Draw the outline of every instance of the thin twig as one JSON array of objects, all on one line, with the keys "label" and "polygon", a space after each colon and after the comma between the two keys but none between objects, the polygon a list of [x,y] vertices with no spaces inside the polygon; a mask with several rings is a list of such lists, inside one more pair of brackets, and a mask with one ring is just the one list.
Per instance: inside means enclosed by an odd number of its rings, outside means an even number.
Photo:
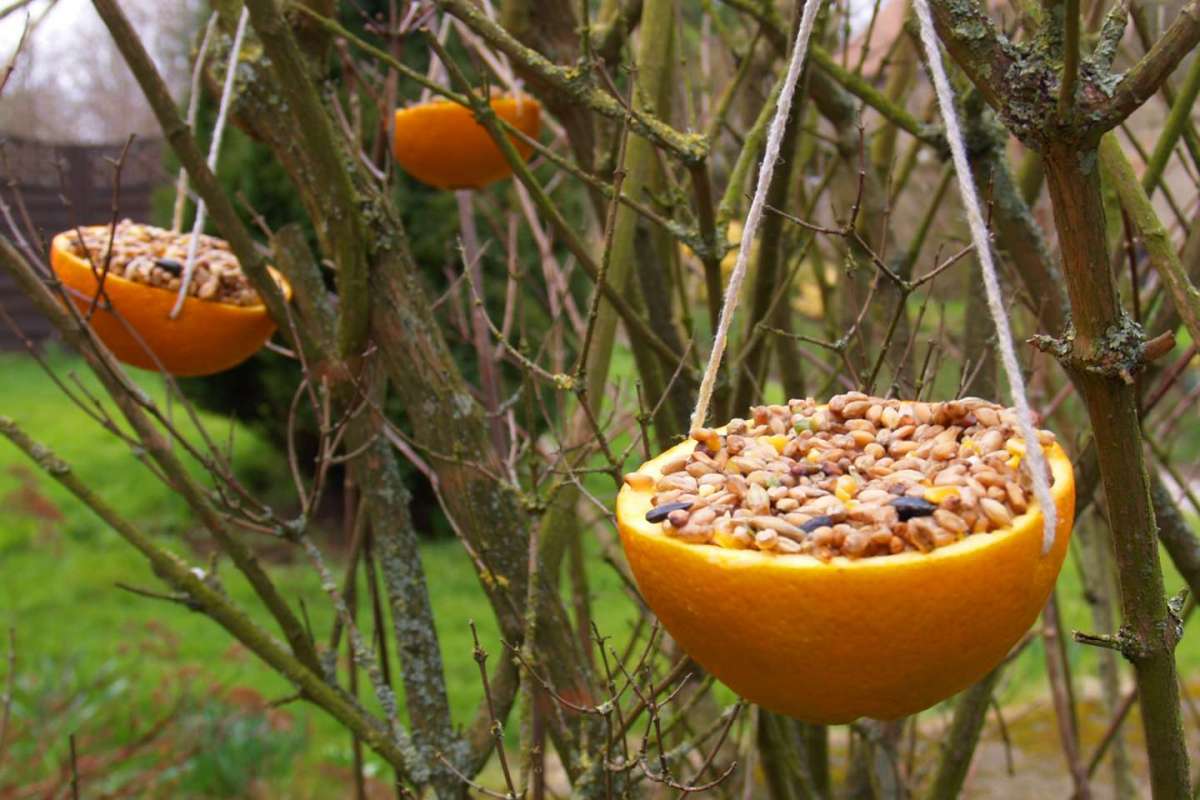
[{"label": "thin twig", "polygon": [[1064,0],[1063,51],[1063,64],[1058,106],[1059,117],[1066,120],[1075,103],[1075,98],[1080,62],[1080,7],[1079,0]]},{"label": "thin twig", "polygon": [[79,800],[80,796],[79,777],[78,771],[76,741],[76,735],[73,731],[68,737],[69,745],[69,755],[70,787],[72,800]]},{"label": "thin twig", "polygon": [[16,639],[15,628],[9,627],[8,633],[7,670],[4,695],[0,698],[0,765],[3,764],[6,750],[7,738],[14,695],[16,668]]},{"label": "thin twig", "polygon": [[489,715],[492,722],[491,729],[494,740],[494,746],[508,790],[507,797],[511,800],[515,800],[519,797],[514,783],[505,752],[503,725],[496,713],[496,708],[486,667],[487,654],[480,643],[477,629],[472,619],[469,624],[473,639],[473,657],[478,666]]}]

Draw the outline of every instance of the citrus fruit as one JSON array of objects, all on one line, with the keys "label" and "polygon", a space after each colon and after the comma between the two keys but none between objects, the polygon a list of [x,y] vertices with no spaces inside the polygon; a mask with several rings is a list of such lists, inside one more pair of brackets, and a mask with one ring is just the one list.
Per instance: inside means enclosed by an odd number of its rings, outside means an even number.
[{"label": "citrus fruit", "polygon": [[[397,162],[404,170],[422,182],[440,189],[478,189],[511,175],[511,168],[485,128],[477,122],[469,108],[447,100],[438,100],[398,110],[394,120],[393,152]],[[540,104],[530,96],[502,96],[493,98],[490,103],[492,110],[501,118],[531,137],[536,137],[540,129]],[[523,158],[528,158],[533,149],[525,142],[510,138]]]},{"label": "citrus fruit", "polygon": [[1055,582],[1067,550],[1074,512],[1074,475],[1067,455],[1056,443],[1044,448],[1053,478],[1052,492],[1057,508],[1057,535],[1050,553],[1042,555],[1042,514],[1034,501],[1006,527],[965,538],[927,553],[909,552],[854,560],[839,556],[826,563],[806,554],[791,555],[691,543],[666,534],[662,525],[645,520],[663,465],[690,453],[698,442],[690,439],[641,466],[636,472],[652,479],[623,487],[617,499],[617,519],[622,542],[640,592],[666,629],[692,658],[739,694],[765,708],[813,723],[843,724],[861,717],[894,719],[922,710],[968,687],[998,665],[1039,615]]},{"label": "citrus fruit", "polygon": [[[90,320],[91,328],[120,361],[135,367],[152,370],[162,369],[175,376],[202,376],[227,370],[246,360],[263,346],[276,329],[275,323],[262,303],[245,307],[187,296],[177,319],[170,319],[169,314],[176,302],[177,291],[129,280],[111,273],[104,278],[104,290],[113,307],[124,321],[98,305]],[[89,262],[74,252],[72,245],[73,232],[63,232],[54,238],[51,248],[51,265],[81,311],[86,313],[97,290],[98,282]],[[288,299],[291,294],[290,284],[272,268],[271,273]]]}]

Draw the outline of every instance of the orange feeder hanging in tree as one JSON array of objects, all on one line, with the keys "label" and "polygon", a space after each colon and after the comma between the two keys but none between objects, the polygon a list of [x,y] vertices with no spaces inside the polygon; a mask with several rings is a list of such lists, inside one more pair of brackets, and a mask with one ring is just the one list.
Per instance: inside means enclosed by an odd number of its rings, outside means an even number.
[{"label": "orange feeder hanging in tree", "polygon": [[[212,300],[193,295],[186,297],[176,318],[169,316],[177,300],[177,289],[117,275],[111,267],[103,282],[104,293],[119,317],[105,309],[103,302],[97,303],[90,319],[91,328],[120,361],[145,370],[163,370],[175,376],[201,376],[217,373],[237,366],[263,347],[277,327],[258,297],[244,295],[235,302],[222,301],[214,288]],[[51,245],[51,265],[82,314],[87,312],[99,288],[98,276],[78,244],[77,231],[58,233]],[[180,237],[165,230],[123,222],[118,228],[118,241],[123,231],[132,227],[158,237]],[[291,298],[291,286],[274,268],[270,271],[287,300]],[[180,266],[176,260],[168,263],[173,271]],[[206,295],[204,283],[196,288]],[[100,226],[106,239],[108,226]]]},{"label": "orange feeder hanging in tree", "polygon": [[821,409],[809,400],[755,409],[754,422],[731,422],[726,435],[703,426],[781,145],[786,122],[820,3],[805,4],[765,149],[692,421],[692,439],[643,464],[618,494],[616,515],[622,543],[639,588],[650,607],[687,654],[735,691],[768,709],[814,723],[846,723],[863,716],[892,720],[931,706],[981,679],[1000,662],[1039,615],[1060,572],[1074,519],[1073,468],[1061,447],[1035,430],[975,189],[925,4],[918,0],[922,29],[993,321],[1000,355],[1017,408],[1010,412],[983,401],[932,406],[847,395]]},{"label": "orange feeder hanging in tree", "polygon": [[[511,168],[485,128],[477,122],[469,108],[447,100],[437,100],[398,110],[395,115],[393,153],[400,166],[418,180],[440,189],[478,189],[511,175]],[[494,97],[490,102],[492,110],[501,118],[530,137],[536,137],[540,129],[540,104],[528,95]],[[528,144],[514,137],[509,138],[523,158],[528,158],[533,150]]]},{"label": "orange feeder hanging in tree", "polygon": [[[669,633],[691,657],[737,693],[767,709],[813,723],[840,724],[862,717],[894,719],[925,709],[971,685],[996,667],[1037,618],[1056,580],[1066,554],[1074,510],[1073,470],[1065,452],[1054,442],[1043,449],[1052,474],[1057,527],[1052,549],[1043,555],[1043,515],[1034,500],[1007,525],[922,552],[915,550],[857,558],[786,554],[714,543],[700,544],[672,533],[669,522],[647,521],[664,467],[692,454],[699,444],[690,440],[643,464],[617,497],[617,519],[622,543],[641,594]],[[770,510],[782,530],[786,523],[777,509]]]}]

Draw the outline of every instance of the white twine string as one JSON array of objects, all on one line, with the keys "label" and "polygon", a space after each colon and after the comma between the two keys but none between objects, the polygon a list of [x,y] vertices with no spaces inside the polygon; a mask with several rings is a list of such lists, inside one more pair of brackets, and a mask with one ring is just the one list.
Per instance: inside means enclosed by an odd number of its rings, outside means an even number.
[{"label": "white twine string", "polygon": [[[218,156],[231,102],[241,48],[248,21],[248,10],[244,4],[237,26],[228,63],[217,119],[213,130],[207,162],[209,170],[215,173],[217,166]],[[177,318],[187,297],[189,287],[193,277],[199,241],[206,219],[206,206],[202,198],[198,203],[183,274],[176,302],[169,315],[171,319]]]},{"label": "white twine string", "polygon": [[954,165],[961,197],[966,210],[970,231],[981,269],[989,311],[997,331],[998,346],[1025,444],[1025,462],[1031,473],[1034,493],[1041,507],[1044,523],[1042,553],[1047,554],[1054,544],[1056,532],[1056,510],[1046,473],[1046,461],[1036,432],[1023,378],[1017,358],[990,247],[990,241],[966,153],[964,141],[954,104],[954,96],[945,72],[927,0],[915,0],[914,5],[920,24],[920,37],[926,54]]},{"label": "white twine string", "polygon": [[806,0],[787,73],[779,95],[776,111],[769,128],[763,160],[749,211],[744,224],[737,257],[724,297],[722,309],[709,360],[702,379],[692,421],[692,428],[702,427],[705,421],[734,313],[740,298],[740,290],[747,271],[752,243],[764,209],[768,192],[779,155],[792,100],[806,54],[809,41],[821,0]]},{"label": "white twine string", "polygon": [[[187,126],[191,129],[195,128],[201,92],[200,85],[206,54],[219,17],[218,12],[213,12],[209,19],[198,50],[191,78],[189,104],[186,119]],[[186,169],[181,166],[177,177],[175,202],[173,211],[172,232],[177,234],[181,231],[189,181]]]}]

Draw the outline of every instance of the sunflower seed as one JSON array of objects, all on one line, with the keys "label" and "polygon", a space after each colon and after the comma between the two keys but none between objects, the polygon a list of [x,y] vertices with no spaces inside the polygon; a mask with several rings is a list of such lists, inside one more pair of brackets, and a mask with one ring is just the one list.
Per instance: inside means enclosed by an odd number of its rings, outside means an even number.
[{"label": "sunflower seed", "polygon": [[669,514],[678,510],[687,510],[694,504],[691,502],[674,502],[656,506],[646,513],[646,521],[653,523],[659,523],[667,519]]},{"label": "sunflower seed", "polygon": [[[929,552],[966,536],[1002,527],[1027,509],[1027,478],[1018,469],[1024,446],[1011,411],[974,397],[943,403],[899,402],[854,392],[836,396],[823,409],[810,399],[752,407],[748,420],[733,419],[724,432],[700,427],[690,434],[700,444],[689,454],[664,463],[658,479],[644,473],[629,473],[624,482],[638,491],[653,491],[648,521],[665,522],[664,531],[685,542],[776,553],[804,553],[826,561],[838,556],[869,558],[910,551]],[[1038,436],[1043,444],[1054,440],[1049,433]]]},{"label": "sunflower seed", "polygon": [[932,515],[937,508],[936,506],[923,498],[905,496],[894,499],[890,504],[898,513],[900,521],[907,521],[916,517]]}]

